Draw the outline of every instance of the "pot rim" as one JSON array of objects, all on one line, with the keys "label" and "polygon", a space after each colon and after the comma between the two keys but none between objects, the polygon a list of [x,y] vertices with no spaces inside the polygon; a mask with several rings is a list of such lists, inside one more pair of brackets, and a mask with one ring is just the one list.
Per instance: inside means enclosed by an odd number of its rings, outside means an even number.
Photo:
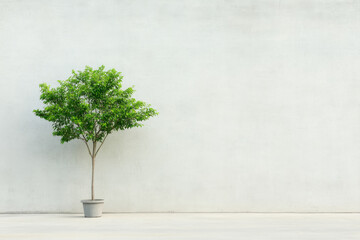
[{"label": "pot rim", "polygon": [[81,200],[82,203],[95,204],[100,203],[104,203],[104,199],[93,199],[95,200],[88,199],[84,199],[86,200]]}]

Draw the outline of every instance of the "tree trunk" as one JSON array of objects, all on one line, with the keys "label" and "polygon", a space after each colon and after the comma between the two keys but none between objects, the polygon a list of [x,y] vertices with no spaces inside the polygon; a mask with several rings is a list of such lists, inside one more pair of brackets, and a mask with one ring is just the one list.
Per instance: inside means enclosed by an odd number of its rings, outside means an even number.
[{"label": "tree trunk", "polygon": [[92,161],[92,173],[91,188],[91,200],[94,200],[94,173],[95,163],[95,159],[96,155],[95,154],[96,146],[96,142],[93,142],[93,146]]}]

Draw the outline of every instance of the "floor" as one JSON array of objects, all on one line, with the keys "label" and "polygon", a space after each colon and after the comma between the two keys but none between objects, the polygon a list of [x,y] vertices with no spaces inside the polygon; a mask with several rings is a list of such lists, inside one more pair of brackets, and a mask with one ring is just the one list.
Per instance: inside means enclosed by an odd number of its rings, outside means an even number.
[{"label": "floor", "polygon": [[225,240],[229,239],[244,240],[265,240],[269,239],[284,240],[306,240],[310,239],[319,240],[353,240],[360,240],[360,214],[293,214],[287,213],[273,214],[267,213],[263,214],[257,213],[159,213],[131,213],[129,214],[104,214],[102,218],[84,218],[79,214],[0,214],[0,239],[8,240],[19,239],[34,239],[38,240],[67,239],[105,240],[110,239],[164,239],[168,240],[179,239],[201,239],[208,240],[217,239]]}]

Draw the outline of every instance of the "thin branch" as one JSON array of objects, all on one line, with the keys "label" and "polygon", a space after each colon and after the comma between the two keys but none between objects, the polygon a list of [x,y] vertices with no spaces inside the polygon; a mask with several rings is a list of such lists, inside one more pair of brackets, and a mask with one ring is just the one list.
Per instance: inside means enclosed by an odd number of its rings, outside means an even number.
[{"label": "thin branch", "polygon": [[[97,117],[96,113],[96,109],[94,110],[95,112],[94,125],[93,134],[94,134],[93,138],[93,142],[97,140],[96,138],[97,128],[97,124],[96,117]],[[95,149],[94,150],[95,152]],[[96,154],[95,155],[96,157]]]},{"label": "thin branch", "polygon": [[107,133],[101,144],[97,150],[95,154],[95,157],[102,146],[105,141],[107,136],[109,135]]},{"label": "thin branch", "polygon": [[88,144],[83,134],[80,135],[83,137],[83,141],[84,141],[86,145],[90,156],[92,157],[92,155]]},{"label": "thin branch", "polygon": [[[92,155],[88,144],[84,135],[85,134],[79,134],[83,137],[79,139],[82,139],[85,143],[86,145],[90,156],[92,157]],[[82,129],[79,124],[73,122],[74,124],[78,126],[80,130]]]},{"label": "thin branch", "polygon": [[84,141],[86,145],[90,156],[92,157],[92,155],[88,144],[87,141],[84,140]]},{"label": "thin branch", "polygon": [[100,126],[98,131],[96,131],[95,136],[96,138],[98,135],[101,131],[101,128]]},{"label": "thin branch", "polygon": [[[77,126],[78,126],[79,129],[83,131],[80,125],[76,123],[75,124],[72,120],[71,122]],[[84,134],[80,134],[82,133],[79,134],[84,138],[79,138],[86,142],[86,137],[85,139]],[[89,132],[85,131],[83,132],[87,133]]]}]

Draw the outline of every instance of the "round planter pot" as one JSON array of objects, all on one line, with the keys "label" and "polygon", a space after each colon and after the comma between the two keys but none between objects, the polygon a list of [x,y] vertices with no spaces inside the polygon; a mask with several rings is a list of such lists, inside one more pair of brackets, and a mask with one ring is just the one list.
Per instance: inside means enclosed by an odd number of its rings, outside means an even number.
[{"label": "round planter pot", "polygon": [[84,216],[88,218],[101,217],[104,203],[104,199],[96,199],[92,200],[82,200],[84,211]]}]

